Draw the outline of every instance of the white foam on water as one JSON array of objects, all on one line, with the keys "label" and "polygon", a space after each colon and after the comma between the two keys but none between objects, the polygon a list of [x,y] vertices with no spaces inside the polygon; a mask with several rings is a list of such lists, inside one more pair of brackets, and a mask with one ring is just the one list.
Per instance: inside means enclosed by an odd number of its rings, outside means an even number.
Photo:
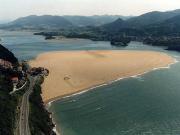
[{"label": "white foam on water", "polygon": [[101,110],[103,108],[99,107],[94,110],[98,111],[96,110]]},{"label": "white foam on water", "polygon": [[172,56],[175,58],[180,58],[180,56],[174,55]]},{"label": "white foam on water", "polygon": [[54,126],[53,131],[57,134],[55,135],[59,135],[61,134],[57,131],[56,126],[55,124],[55,128]]},{"label": "white foam on water", "polygon": [[91,90],[104,86],[117,82],[123,79],[132,78],[136,78],[140,80],[140,81],[144,81],[145,80],[141,79],[141,75],[145,74],[152,71],[163,69],[168,69],[172,66],[170,65],[173,65],[179,62],[178,60],[174,58],[174,62],[170,64],[168,64],[168,65],[164,67],[154,68],[148,71],[146,71],[142,73],[137,74],[132,76],[128,76],[119,78],[118,79],[107,82],[100,85],[94,86],[83,91],[72,94],[64,97],[58,98],[60,99],[55,99],[55,100],[50,102],[50,106],[52,103],[53,102],[57,100],[68,98],[79,95],[81,95]]},{"label": "white foam on water", "polygon": [[[69,95],[64,97],[60,97],[59,99],[55,99],[55,100],[49,102],[47,105],[49,107],[51,106],[53,102],[58,100],[68,98],[79,95],[83,94],[91,90],[104,86],[114,83],[123,79],[132,78],[136,78],[140,80],[140,81],[144,81],[141,76],[142,75],[155,70],[166,69],[170,68],[171,66],[172,65],[173,65],[179,62],[177,59],[174,59],[174,63],[172,63],[165,67],[154,68],[151,70],[135,75],[128,77],[130,76],[119,78],[115,80],[104,83],[103,84],[92,87],[80,92],[78,92],[74,94]],[[55,126],[53,129],[54,132],[58,135],[60,135],[57,130],[56,125]],[[95,110],[98,110],[103,109],[100,107]],[[77,101],[75,100],[71,101],[73,102]],[[55,123],[54,121],[53,119],[53,123]]]}]

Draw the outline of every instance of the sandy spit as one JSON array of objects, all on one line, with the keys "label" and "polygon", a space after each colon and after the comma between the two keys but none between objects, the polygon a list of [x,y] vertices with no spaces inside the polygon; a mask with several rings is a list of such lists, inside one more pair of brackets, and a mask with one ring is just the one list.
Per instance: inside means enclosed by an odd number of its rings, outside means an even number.
[{"label": "sandy spit", "polygon": [[109,82],[115,80],[119,78],[125,78],[133,76],[147,72],[156,68],[166,67],[169,65],[174,63],[174,58],[164,53],[148,51],[118,51],[110,50],[106,51],[103,50],[99,51],[68,51],[50,52],[39,55],[36,59],[29,62],[31,66],[36,67],[43,67],[48,68],[50,72],[49,76],[45,80],[42,86],[42,97],[44,102],[47,103],[55,99],[82,91],[89,88]]}]

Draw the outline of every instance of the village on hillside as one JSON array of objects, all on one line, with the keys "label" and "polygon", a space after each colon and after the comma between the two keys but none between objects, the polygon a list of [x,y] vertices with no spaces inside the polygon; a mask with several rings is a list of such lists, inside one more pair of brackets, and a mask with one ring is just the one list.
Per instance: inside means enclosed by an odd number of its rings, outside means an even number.
[{"label": "village on hillside", "polygon": [[36,67],[32,68],[29,68],[29,67],[26,61],[21,62],[20,61],[18,65],[14,65],[10,62],[2,59],[0,59],[0,72],[6,73],[8,74],[8,78],[10,82],[11,82],[13,86],[13,90],[10,94],[14,93],[14,92],[22,89],[27,83],[28,79],[27,80],[27,75],[37,76],[36,75],[48,76],[49,72],[48,69],[46,69],[42,67],[34,68]]}]

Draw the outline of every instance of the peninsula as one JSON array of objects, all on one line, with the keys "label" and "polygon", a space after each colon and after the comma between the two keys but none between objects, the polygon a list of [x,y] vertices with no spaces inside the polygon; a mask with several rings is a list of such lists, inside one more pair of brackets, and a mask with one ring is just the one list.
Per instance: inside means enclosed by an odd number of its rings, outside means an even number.
[{"label": "peninsula", "polygon": [[50,70],[50,74],[45,80],[42,86],[43,90],[42,91],[42,97],[44,102],[47,103],[57,98],[79,92],[89,88],[109,82],[120,78],[124,78],[133,76],[145,73],[154,69],[155,68],[168,67],[168,65],[174,63],[174,59],[170,56],[164,53],[148,51],[108,51],[103,50],[99,51],[68,51],[50,52],[39,55],[35,60],[30,61],[30,65],[38,67],[38,66],[42,66]]}]

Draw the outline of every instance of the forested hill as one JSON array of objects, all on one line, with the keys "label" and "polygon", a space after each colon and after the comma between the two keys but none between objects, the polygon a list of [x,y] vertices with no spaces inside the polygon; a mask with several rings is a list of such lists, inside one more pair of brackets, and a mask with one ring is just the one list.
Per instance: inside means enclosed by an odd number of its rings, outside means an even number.
[{"label": "forested hill", "polygon": [[69,21],[75,26],[79,27],[92,26],[98,26],[113,22],[119,18],[124,19],[122,20],[126,20],[132,17],[133,16],[129,16],[113,15],[96,15],[92,16],[62,16]]},{"label": "forested hill", "polygon": [[155,11],[151,12],[135,17],[131,18],[127,20],[123,20],[119,19],[111,23],[104,25],[103,28],[109,30],[110,27],[111,29],[111,31],[115,30],[119,29],[118,30],[127,28],[138,29],[143,29],[144,27],[148,27],[152,25],[155,25],[160,24],[169,19],[173,19],[172,18],[177,16],[180,15],[180,10],[175,10],[166,12],[161,12]]},{"label": "forested hill", "polygon": [[[11,69],[6,69],[3,67],[1,67],[0,72],[0,123],[0,135],[13,135],[14,133],[16,117],[16,109],[18,105],[18,99],[19,101],[18,94],[13,95],[13,96],[9,94],[12,90],[13,88],[13,86],[10,80],[12,74],[13,75],[15,72]],[[14,54],[4,47],[5,46],[0,45],[0,59],[3,59],[12,63],[15,64],[19,61],[17,59],[14,55]]]},{"label": "forested hill", "polygon": [[148,26],[145,27],[145,31],[146,31],[150,34],[154,36],[180,36],[180,14],[172,18],[166,20],[160,23],[156,24],[155,24]]},{"label": "forested hill", "polygon": [[15,57],[13,53],[6,48],[0,44],[0,59],[3,59],[12,63],[12,64],[16,64],[18,61],[16,57]]}]

